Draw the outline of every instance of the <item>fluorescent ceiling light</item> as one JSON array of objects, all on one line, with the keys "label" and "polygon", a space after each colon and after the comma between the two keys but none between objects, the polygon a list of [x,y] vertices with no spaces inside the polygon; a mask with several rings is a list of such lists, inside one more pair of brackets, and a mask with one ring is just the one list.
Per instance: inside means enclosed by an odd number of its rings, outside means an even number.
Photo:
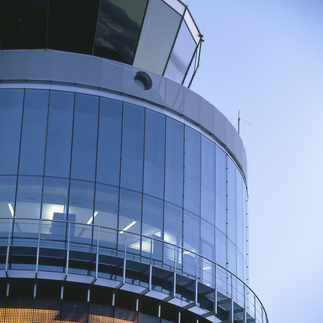
[{"label": "fluorescent ceiling light", "polygon": [[10,212],[12,216],[13,218],[14,216],[14,211],[12,206],[9,202],[8,205]]},{"label": "fluorescent ceiling light", "polygon": [[94,214],[95,215],[91,217],[87,223],[87,224],[91,224],[93,220],[96,216],[98,213],[99,212],[95,212]]},{"label": "fluorescent ceiling light", "polygon": [[124,228],[120,233],[124,233],[122,232],[126,231],[136,223],[136,221],[133,221],[133,222]]},{"label": "fluorescent ceiling light", "polygon": [[203,267],[203,270],[207,270],[211,269],[211,267]]}]

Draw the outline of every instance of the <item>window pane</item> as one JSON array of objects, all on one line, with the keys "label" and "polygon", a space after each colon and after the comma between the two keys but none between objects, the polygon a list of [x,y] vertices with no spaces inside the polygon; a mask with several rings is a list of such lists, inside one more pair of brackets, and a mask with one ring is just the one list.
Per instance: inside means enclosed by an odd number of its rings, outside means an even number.
[{"label": "window pane", "polygon": [[200,253],[200,218],[190,212],[184,211],[184,235],[183,233],[184,239],[184,248],[196,253]]},{"label": "window pane", "polygon": [[41,90],[26,90],[25,95],[25,104],[24,108],[23,121],[21,145],[20,158],[19,173],[26,175],[43,175],[44,160],[46,135],[47,121],[48,103],[49,91]]},{"label": "window pane", "polygon": [[163,235],[163,201],[149,196],[144,195],[143,200],[143,220],[142,235],[148,236],[159,239],[162,239]]},{"label": "window pane", "polygon": [[202,217],[210,223],[214,225],[215,223],[215,144],[204,136],[202,136],[202,142],[201,146],[202,150],[201,166],[201,213]]},{"label": "window pane", "polygon": [[182,206],[183,200],[183,134],[184,128],[183,124],[174,120],[170,118],[166,118],[166,152],[165,185],[165,199],[168,201],[180,206]]},{"label": "window pane", "polygon": [[120,201],[119,224],[119,229],[129,232],[137,233],[141,233],[141,204],[142,196],[140,193],[129,191],[130,190],[121,189],[120,194]]},{"label": "window pane", "polygon": [[237,273],[237,251],[236,247],[232,242],[232,241],[228,239],[227,241],[228,245],[228,270],[232,272],[232,273],[236,275]]},{"label": "window pane", "polygon": [[185,162],[184,199],[184,208],[198,215],[200,214],[200,137],[201,135],[197,132],[188,127],[185,127]]},{"label": "window pane", "polygon": [[46,156],[45,174],[49,176],[65,177],[69,177],[70,167],[71,146],[72,134],[73,113],[74,99],[74,93],[51,91],[50,96],[50,101],[48,125]]},{"label": "window pane", "polygon": [[20,140],[22,111],[24,90],[8,89],[0,89],[0,162],[1,174],[16,174],[17,172],[19,148]]},{"label": "window pane", "polygon": [[236,211],[237,213],[236,206],[237,208],[236,201],[236,169],[235,165],[229,157],[227,157],[228,161],[227,160],[228,166],[228,205],[228,236],[235,245],[237,241],[237,220]]},{"label": "window pane", "polygon": [[125,103],[124,110],[123,130],[122,153],[121,185],[123,187],[142,192],[143,159],[144,124],[144,108]]},{"label": "window pane", "polygon": [[202,243],[201,254],[209,259],[214,260],[215,260],[215,248],[214,250],[215,242],[215,231],[214,226],[211,225],[207,222],[202,219],[201,222],[201,241]]},{"label": "window pane", "polygon": [[10,218],[14,216],[14,207],[16,188],[16,176],[0,176],[0,213],[2,218]]},{"label": "window pane", "polygon": [[118,203],[118,197],[119,189],[115,187],[109,186],[107,185],[97,184],[96,188],[95,201],[95,205],[94,220],[90,222],[98,225],[113,228],[117,228]]},{"label": "window pane", "polygon": [[245,215],[244,210],[244,202],[245,204],[244,197],[244,183],[241,175],[238,169],[236,169],[236,189],[237,199],[236,204],[237,202],[237,247],[243,255],[244,251],[244,233],[245,229],[244,220]]},{"label": "window pane", "polygon": [[[163,1],[155,0],[149,2],[142,30],[140,39],[136,53],[134,64],[136,66],[160,75],[163,73],[175,39],[181,21],[181,17],[178,13],[165,3]],[[165,17],[167,17],[167,24],[165,24]]]},{"label": "window pane", "polygon": [[94,181],[95,175],[96,154],[97,140],[98,110],[99,98],[94,96],[80,94],[76,94],[74,124],[73,141],[72,164],[71,178],[73,178]]},{"label": "window pane", "polygon": [[42,219],[51,220],[55,222],[49,221],[42,221],[42,234],[48,234],[55,235],[55,239],[65,240],[66,230],[66,224],[57,221],[66,221],[66,211],[68,196],[68,184],[69,184],[67,179],[51,178],[45,178],[44,181],[43,197],[42,214]]},{"label": "window pane", "polygon": [[[94,215],[93,211],[94,183],[85,182],[83,181],[71,180],[70,186],[70,190],[68,216],[68,221],[83,223],[87,223],[91,220],[93,215]],[[77,233],[75,232],[75,233],[77,237]]]},{"label": "window pane", "polygon": [[224,152],[216,145],[216,227],[226,234],[226,156]]},{"label": "window pane", "polygon": [[138,40],[144,14],[147,2],[147,0],[134,0],[130,1],[126,0],[102,0],[101,2],[96,32],[94,55],[130,64],[132,64]]},{"label": "window pane", "polygon": [[182,246],[182,209],[179,207],[166,202],[165,204],[164,223],[164,239],[165,241],[178,246]]},{"label": "window pane", "polygon": [[144,176],[144,193],[158,197],[163,199],[164,187],[164,167],[165,145],[165,116],[150,110],[146,110],[146,117],[145,140],[145,153]]},{"label": "window pane", "polygon": [[100,105],[100,113],[99,134],[98,149],[97,172],[97,181],[103,183],[119,186],[120,165],[121,141],[122,111],[122,102],[103,98],[101,98]]},{"label": "window pane", "polygon": [[47,11],[47,1],[31,0],[24,0],[22,1],[1,1],[0,19],[1,41],[1,49],[33,49],[46,48],[46,33]]},{"label": "window pane", "polygon": [[190,32],[187,27],[186,23],[183,20],[181,26],[169,61],[164,75],[169,78],[179,83],[182,83],[186,72],[189,66],[189,64],[193,56],[196,46],[196,44]]},{"label": "window pane", "polygon": [[16,202],[15,217],[24,218],[32,218],[36,219],[40,218],[40,209],[42,189],[42,177],[19,176],[18,181],[18,185]]},{"label": "window pane", "polygon": [[226,237],[221,231],[217,230],[216,231],[216,262],[223,267],[226,268]]},{"label": "window pane", "polygon": [[50,0],[49,4],[48,41],[48,48],[73,52],[77,52],[91,55],[92,53],[99,4],[99,0],[93,0],[89,1],[85,0]]}]

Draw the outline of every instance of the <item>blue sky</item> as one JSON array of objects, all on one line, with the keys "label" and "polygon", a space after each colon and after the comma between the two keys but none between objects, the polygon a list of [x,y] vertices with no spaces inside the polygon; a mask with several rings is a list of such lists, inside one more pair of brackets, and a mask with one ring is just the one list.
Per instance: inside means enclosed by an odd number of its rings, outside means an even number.
[{"label": "blue sky", "polygon": [[239,109],[242,118],[248,122],[241,122],[241,135],[247,151],[248,165],[250,248],[250,285],[263,302],[272,323],[301,322],[319,322],[321,317],[320,307],[323,301],[323,131],[323,1],[315,0],[187,0],[191,12],[205,40],[203,44],[201,65],[191,89],[204,97],[218,108],[236,126]]}]

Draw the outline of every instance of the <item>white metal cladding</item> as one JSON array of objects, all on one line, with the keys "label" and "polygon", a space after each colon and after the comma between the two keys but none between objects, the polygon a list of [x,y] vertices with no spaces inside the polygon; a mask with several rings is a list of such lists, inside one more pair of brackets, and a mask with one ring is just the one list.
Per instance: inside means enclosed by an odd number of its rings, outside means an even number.
[{"label": "white metal cladding", "polygon": [[64,86],[65,92],[68,86],[72,91],[85,93],[90,90],[94,94],[104,96],[104,92],[114,93],[122,96],[123,100],[135,103],[136,99],[140,100],[140,105],[148,108],[157,107],[171,111],[215,139],[226,152],[230,155],[240,168],[246,180],[247,176],[247,162],[245,149],[242,140],[228,119],[212,105],[200,96],[183,86],[162,76],[148,72],[153,84],[152,88],[147,91],[134,82],[134,75],[141,70],[132,66],[114,61],[87,55],[49,50],[2,50],[0,54],[0,87],[10,87],[19,82],[21,87],[32,87],[36,82],[39,89],[46,84]]}]

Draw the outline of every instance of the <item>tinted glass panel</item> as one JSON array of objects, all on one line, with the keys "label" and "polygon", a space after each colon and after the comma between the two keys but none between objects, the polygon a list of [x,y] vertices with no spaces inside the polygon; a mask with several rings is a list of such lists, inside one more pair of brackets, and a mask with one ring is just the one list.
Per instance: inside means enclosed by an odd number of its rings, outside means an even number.
[{"label": "tinted glass panel", "polygon": [[227,241],[228,255],[228,270],[235,274],[237,274],[237,250],[235,246],[232,242],[232,241],[228,239]]},{"label": "tinted glass panel", "polygon": [[15,217],[32,218],[40,218],[40,206],[42,190],[42,177],[19,176],[16,202]]},{"label": "tinted glass panel", "polygon": [[46,48],[46,35],[47,13],[47,1],[33,0],[8,0],[6,1],[1,1],[0,6],[0,37],[1,41],[0,45],[0,49],[29,49]]},{"label": "tinted glass panel", "polygon": [[147,2],[147,0],[134,0],[130,1],[126,0],[102,0],[101,2],[96,33],[95,45],[94,50],[94,55],[111,59],[130,64],[132,64],[138,40],[143,18]]},{"label": "tinted glass panel", "polygon": [[119,188],[114,187],[107,185],[97,184],[96,189],[95,202],[95,206],[94,219],[89,223],[93,223],[97,225],[114,228],[117,228],[118,201]]},{"label": "tinted glass panel", "polygon": [[98,149],[97,172],[97,181],[100,182],[118,186],[119,184],[120,169],[121,139],[122,115],[122,102],[101,98],[100,103],[100,113],[99,134]]},{"label": "tinted glass panel", "polygon": [[146,117],[145,140],[145,151],[144,174],[144,192],[150,195],[157,196],[155,197],[163,198],[164,188],[164,172],[165,144],[165,116],[149,110],[146,110]]},{"label": "tinted glass panel", "polygon": [[49,91],[41,90],[26,90],[25,95],[25,104],[24,108],[23,121],[21,145],[20,158],[19,173],[26,175],[43,175],[44,162],[45,146],[47,122],[48,104]]},{"label": "tinted glass panel", "polygon": [[163,235],[163,201],[149,196],[144,195],[143,200],[143,216],[142,235],[148,236],[159,239],[162,239]]},{"label": "tinted glass panel", "polygon": [[123,187],[138,191],[142,191],[143,159],[144,131],[144,108],[125,103],[124,110],[123,130],[122,153],[121,185]]},{"label": "tinted glass panel", "polygon": [[170,118],[166,118],[166,154],[165,177],[165,199],[170,202],[182,206],[183,200],[183,139],[184,125]]},{"label": "tinted glass panel", "polygon": [[73,52],[77,52],[87,54],[92,54],[94,37],[98,12],[99,2],[98,0],[93,0],[89,1],[85,0],[49,0],[49,17],[48,30],[49,34],[48,39],[48,48]]},{"label": "tinted glass panel", "polygon": [[221,149],[216,146],[216,227],[226,234],[226,155]]},{"label": "tinted glass panel", "polygon": [[201,254],[206,257],[212,260],[215,260],[215,248],[214,250],[215,242],[215,228],[207,222],[203,220],[201,220],[201,244],[202,242],[201,249]]},{"label": "tinted glass panel", "polygon": [[0,166],[1,174],[16,174],[17,172],[19,148],[21,129],[21,124],[24,90],[6,89],[1,89],[0,92],[0,160]]},{"label": "tinted glass panel", "polygon": [[[0,176],[0,211],[1,217],[6,218],[10,218],[14,216],[14,205],[16,189],[16,176]],[[0,225],[0,229],[1,231],[1,227]]]},{"label": "tinted glass panel", "polygon": [[97,142],[98,109],[99,98],[94,96],[79,94],[76,95],[75,106],[74,128],[73,139],[72,164],[71,178],[75,178],[94,181],[95,175],[96,154]]},{"label": "tinted glass panel", "polygon": [[122,189],[120,192],[120,196],[119,229],[129,232],[141,233],[141,209],[142,199],[141,194],[127,190]]},{"label": "tinted glass panel", "polygon": [[236,169],[235,165],[229,157],[227,157],[228,161],[227,160],[228,166],[228,184],[227,182],[228,188],[228,230],[227,234],[230,240],[231,239],[235,244],[237,240],[237,211],[236,206],[237,208],[236,201]]},{"label": "tinted glass panel", "polygon": [[48,125],[46,156],[45,174],[49,176],[69,177],[70,167],[72,132],[73,115],[74,97],[74,93],[51,91],[50,96],[50,103]]},{"label": "tinted glass panel", "polygon": [[181,208],[166,202],[165,204],[164,223],[164,240],[167,242],[180,246],[182,246],[182,210]]},{"label": "tinted glass panel", "polygon": [[225,268],[226,266],[226,237],[221,231],[217,230],[216,231],[216,261],[217,263]]},{"label": "tinted glass panel", "polygon": [[215,144],[211,141],[203,136],[202,135],[201,148],[201,152],[202,156],[201,161],[201,216],[210,223],[214,225],[215,223]]},{"label": "tinted glass panel", "polygon": [[237,199],[237,246],[241,253],[245,252],[244,251],[244,233],[245,229],[244,220],[245,215],[244,212],[244,198],[243,189],[244,184],[240,173],[237,168],[236,171],[236,181],[237,189],[236,188]]},{"label": "tinted glass panel", "polygon": [[196,214],[200,215],[200,134],[188,127],[185,127],[185,163],[184,198],[184,208]]},{"label": "tinted glass panel", "polygon": [[200,232],[201,231],[196,228],[200,228],[200,218],[193,214],[189,212],[185,211],[184,214],[184,235],[183,233],[184,239],[184,248],[197,253],[200,253]]}]

